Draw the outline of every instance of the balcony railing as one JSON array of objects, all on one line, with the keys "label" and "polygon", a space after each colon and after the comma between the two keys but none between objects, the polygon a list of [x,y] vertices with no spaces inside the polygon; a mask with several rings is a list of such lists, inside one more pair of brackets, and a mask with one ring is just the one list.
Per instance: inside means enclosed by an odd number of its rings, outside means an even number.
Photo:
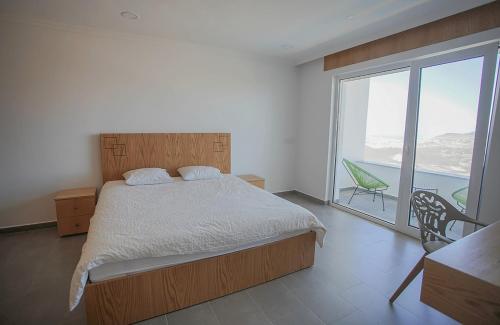
[{"label": "balcony railing", "polygon": [[[384,192],[385,202],[385,210],[383,210],[379,197],[373,198],[369,196],[363,196],[355,197],[350,204],[347,203],[353,191],[355,185],[345,169],[342,165],[337,167],[335,186],[334,202],[342,204],[369,214],[394,224],[396,216],[396,210],[399,187],[399,181],[401,168],[395,165],[370,161],[357,160],[355,163],[389,184],[389,188]],[[460,210],[462,207],[457,204],[456,200],[452,197],[452,193],[461,188],[468,186],[469,178],[462,175],[448,173],[416,169],[414,176],[414,182],[413,186],[417,188],[429,189],[443,197]],[[460,238],[462,225],[456,225],[452,231],[451,237]],[[411,219],[414,215],[410,214],[410,223],[415,226],[417,225],[416,219]]]},{"label": "balcony railing", "polygon": [[[470,179],[466,176],[449,173],[425,170],[415,169],[414,182],[413,186],[418,188],[435,189],[439,195],[458,207],[455,200],[451,196],[453,192],[468,185]],[[355,163],[388,183],[390,188],[384,193],[394,198],[398,198],[400,171],[400,167],[391,164],[369,161],[359,160]],[[345,175],[342,177],[338,177],[338,182],[335,187],[339,189],[348,188],[353,186],[352,180],[348,176],[346,171],[341,167],[337,173]]]}]

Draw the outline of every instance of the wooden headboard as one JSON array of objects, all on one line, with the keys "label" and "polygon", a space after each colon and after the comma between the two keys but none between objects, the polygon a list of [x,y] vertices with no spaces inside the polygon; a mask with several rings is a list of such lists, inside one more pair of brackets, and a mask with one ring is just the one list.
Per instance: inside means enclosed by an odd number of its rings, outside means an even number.
[{"label": "wooden headboard", "polygon": [[104,182],[123,179],[122,174],[127,171],[133,169],[151,167],[165,168],[171,176],[179,176],[177,169],[182,166],[195,165],[206,165],[215,167],[226,173],[231,173],[231,133],[118,133],[116,134],[101,134],[100,138],[101,146],[101,157],[102,173]]}]

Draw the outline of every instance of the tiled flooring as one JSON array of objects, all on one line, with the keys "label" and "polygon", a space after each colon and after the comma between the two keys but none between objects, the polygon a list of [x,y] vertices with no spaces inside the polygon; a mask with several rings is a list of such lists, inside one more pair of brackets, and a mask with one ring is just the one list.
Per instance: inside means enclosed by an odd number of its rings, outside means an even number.
[{"label": "tiled flooring", "polygon": [[[419,302],[420,276],[409,286],[392,307],[388,302],[388,298],[401,282],[422,254],[422,250],[416,240],[327,206],[321,205],[296,194],[285,194],[284,197],[307,208],[317,215],[328,229],[325,247],[317,249],[316,261],[313,267],[265,284],[186,309],[145,321],[141,324],[180,324],[184,325],[197,324],[406,324],[456,324],[453,320]],[[86,324],[83,303],[73,312],[67,311],[69,285],[85,236],[59,238],[53,228],[0,235],[0,324]]]}]

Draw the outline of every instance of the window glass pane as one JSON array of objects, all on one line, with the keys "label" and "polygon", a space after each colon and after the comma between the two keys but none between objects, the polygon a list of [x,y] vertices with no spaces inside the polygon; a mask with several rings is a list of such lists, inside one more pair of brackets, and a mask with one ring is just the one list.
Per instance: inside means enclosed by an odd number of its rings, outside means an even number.
[{"label": "window glass pane", "polygon": [[[413,190],[424,189],[437,193],[455,206],[461,211],[465,212],[471,167],[482,74],[483,57],[470,59],[428,67],[421,69],[421,80],[418,115],[418,122],[413,183]],[[460,221],[449,225],[447,235],[452,238],[457,238],[461,237],[463,225]],[[409,224],[413,226],[418,225],[415,215],[411,212],[409,218]]]},{"label": "window glass pane", "polygon": [[376,75],[342,81],[340,87],[339,117],[334,194],[334,202],[376,217],[391,223],[395,223],[405,124],[409,77],[409,70],[399,70]]}]

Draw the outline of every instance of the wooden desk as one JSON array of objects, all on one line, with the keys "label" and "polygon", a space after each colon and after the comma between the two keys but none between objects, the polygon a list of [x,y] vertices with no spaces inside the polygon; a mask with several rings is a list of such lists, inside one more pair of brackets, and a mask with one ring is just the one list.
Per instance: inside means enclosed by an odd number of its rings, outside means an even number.
[{"label": "wooden desk", "polygon": [[427,304],[460,322],[467,324],[500,324],[500,222],[496,222],[425,257],[421,296],[421,301]]}]

